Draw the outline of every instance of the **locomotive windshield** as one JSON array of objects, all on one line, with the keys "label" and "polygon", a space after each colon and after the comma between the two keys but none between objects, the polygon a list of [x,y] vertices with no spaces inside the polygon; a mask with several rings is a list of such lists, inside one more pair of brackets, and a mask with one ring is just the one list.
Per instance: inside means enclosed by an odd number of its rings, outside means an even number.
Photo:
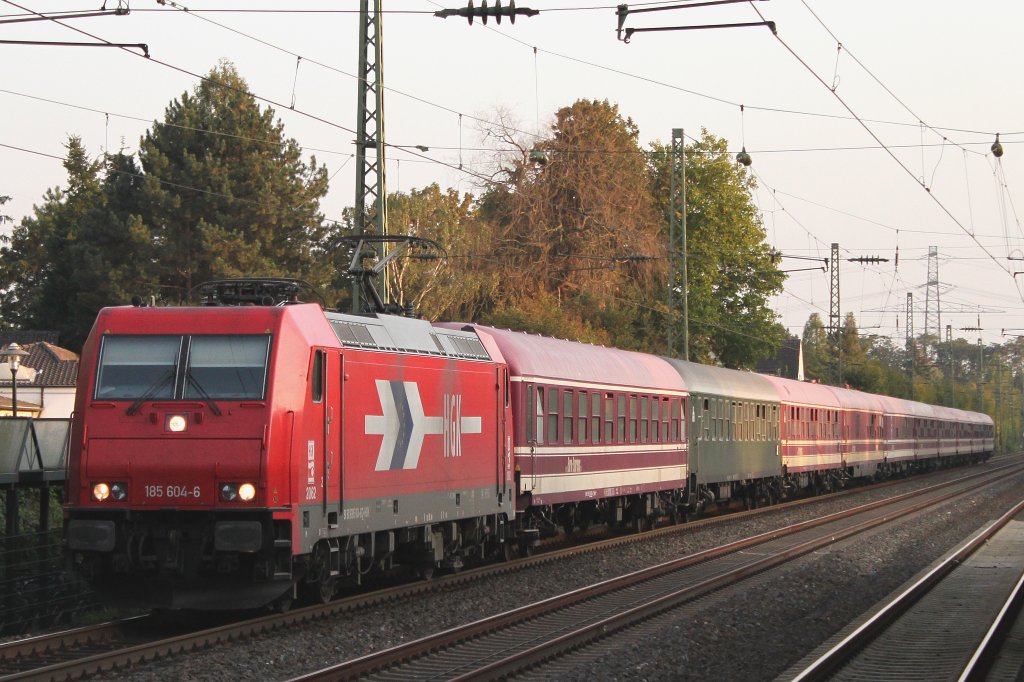
[{"label": "locomotive windshield", "polygon": [[101,400],[141,400],[164,399],[203,400],[259,400],[264,399],[270,338],[265,335],[184,336],[180,335],[110,335],[104,337],[99,361],[95,398]]}]

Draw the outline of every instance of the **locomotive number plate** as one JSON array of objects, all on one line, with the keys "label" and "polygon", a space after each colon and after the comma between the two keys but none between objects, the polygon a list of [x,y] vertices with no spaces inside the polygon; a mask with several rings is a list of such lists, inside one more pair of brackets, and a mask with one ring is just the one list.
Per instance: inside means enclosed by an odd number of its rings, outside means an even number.
[{"label": "locomotive number plate", "polygon": [[145,497],[150,498],[172,499],[191,498],[199,499],[201,495],[201,491],[200,486],[168,485],[146,485],[144,488]]}]

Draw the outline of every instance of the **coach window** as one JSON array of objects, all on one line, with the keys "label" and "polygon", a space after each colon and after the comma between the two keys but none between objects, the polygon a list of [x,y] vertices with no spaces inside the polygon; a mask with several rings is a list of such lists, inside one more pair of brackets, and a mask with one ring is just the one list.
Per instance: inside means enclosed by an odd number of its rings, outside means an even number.
[{"label": "coach window", "polygon": [[574,405],[573,404],[573,391],[566,389],[562,389],[563,399],[563,407],[562,411],[563,421],[563,432],[562,437],[563,443],[568,444],[573,442]]},{"label": "coach window", "polygon": [[[674,441],[680,442],[685,439],[680,431],[680,426],[681,422],[680,417],[680,408],[682,401],[678,399],[672,399],[671,404],[671,419],[672,423],[671,430],[673,442]],[[681,407],[685,407],[684,403]],[[700,434],[698,431],[698,438]]]},{"label": "coach window", "polygon": [[623,393],[616,396],[616,414],[617,418],[616,427],[616,436],[615,441],[618,443],[624,443],[626,440],[626,397]]},{"label": "coach window", "polygon": [[715,398],[710,401],[710,411],[709,428],[707,431],[707,437],[704,439],[712,441],[717,440],[718,436],[718,402]]},{"label": "coach window", "polygon": [[[651,402],[651,422],[652,426],[651,431],[651,438],[652,442],[658,442],[665,439],[661,435],[661,400],[657,397],[652,397]],[[666,400],[666,408],[667,406],[667,398]]]},{"label": "coach window", "polygon": [[601,398],[600,394],[595,392],[591,394],[591,431],[592,439],[595,444],[601,442]]},{"label": "coach window", "polygon": [[702,423],[702,431],[698,433],[698,438],[705,441],[710,439],[711,422],[710,421],[710,402],[707,398],[703,400]]},{"label": "coach window", "polygon": [[587,442],[587,411],[590,410],[590,400],[587,399],[587,391],[580,391],[578,399],[577,407],[579,411],[578,415],[580,419],[577,429],[577,442],[582,445]]},{"label": "coach window", "polygon": [[544,443],[544,412],[545,388],[538,386],[536,389],[536,399],[533,413],[535,417],[533,422],[534,426],[534,439],[536,443]]},{"label": "coach window", "polygon": [[673,400],[667,398],[662,399],[661,414],[661,442],[669,442],[671,437],[671,429],[670,425],[672,413]]},{"label": "coach window", "polygon": [[610,444],[614,442],[614,422],[615,418],[614,397],[612,393],[607,393],[604,399],[604,442]]},{"label": "coach window", "polygon": [[649,406],[650,400],[648,396],[642,396],[640,399],[640,440],[645,443],[648,442],[649,432]]},{"label": "coach window", "polygon": [[547,399],[547,442],[555,445],[558,441],[558,428],[559,414],[558,389],[553,388],[549,388]]},{"label": "coach window", "polygon": [[719,439],[720,427],[719,410],[721,401],[717,399],[713,399],[711,402],[711,431],[709,440],[716,441]]},{"label": "coach window", "polygon": [[637,442],[638,431],[637,424],[637,396],[631,395],[629,398],[629,429],[628,442],[633,443]]}]

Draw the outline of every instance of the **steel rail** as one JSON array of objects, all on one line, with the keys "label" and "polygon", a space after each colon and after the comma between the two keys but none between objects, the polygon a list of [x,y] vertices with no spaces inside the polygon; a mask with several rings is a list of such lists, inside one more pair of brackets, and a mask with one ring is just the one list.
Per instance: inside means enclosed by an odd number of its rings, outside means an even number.
[{"label": "steel rail", "polygon": [[1001,608],[960,676],[957,682],[971,682],[984,679],[997,655],[1007,632],[1013,627],[1021,612],[1024,601],[1024,574],[1022,574],[1006,601]]},{"label": "steel rail", "polygon": [[20,661],[47,655],[55,651],[60,651],[106,643],[124,637],[126,630],[139,626],[148,619],[148,614],[65,630],[7,642],[0,644],[0,669],[16,664]]},{"label": "steel rail", "polygon": [[[458,586],[488,577],[506,574],[580,555],[657,538],[663,535],[687,532],[707,526],[734,521],[754,515],[777,512],[843,496],[891,486],[906,481],[902,479],[843,491],[825,496],[806,498],[775,505],[660,528],[641,534],[622,535],[548,552],[506,563],[489,565],[435,578],[429,581],[401,585],[336,600],[328,604],[304,607],[281,614],[271,614],[175,637],[44,666],[0,677],[0,682],[19,680],[49,680],[66,679],[105,670],[121,668],[155,658],[198,649],[343,613],[352,613],[384,604]],[[87,642],[86,633],[93,628],[88,627],[11,642],[0,646],[0,662],[25,658],[39,652],[79,646],[73,642]],[[891,498],[895,500],[915,496],[979,477],[1002,472],[1019,464],[1007,463],[1000,466]],[[883,500],[856,508],[865,510],[887,502]],[[747,546],[734,543],[735,551]],[[108,625],[115,627],[123,621],[116,621]],[[99,637],[99,631],[93,630],[93,637]]]},{"label": "steel rail", "polygon": [[829,532],[768,557],[754,560],[741,567],[677,590],[636,607],[579,628],[567,634],[548,638],[541,644],[484,664],[477,668],[452,679],[491,679],[512,674],[538,662],[602,637],[678,605],[812,551],[893,520],[1001,480],[1005,475],[988,472],[919,490],[765,533],[609,580],[446,631],[293,678],[291,682],[349,679],[397,667],[402,663],[506,630],[530,620],[612,593],[617,592],[712,559],[735,553],[743,549],[914,498],[978,478],[984,479],[963,490],[948,491],[934,499],[923,500],[895,513],[860,522],[845,529]]},{"label": "steel rail", "polygon": [[1021,501],[982,531],[977,534],[885,605],[866,621],[820,656],[793,678],[792,682],[810,682],[827,679],[857,652],[874,639],[928,593],[975,551],[987,542],[1005,525],[1024,510],[1024,501]]}]

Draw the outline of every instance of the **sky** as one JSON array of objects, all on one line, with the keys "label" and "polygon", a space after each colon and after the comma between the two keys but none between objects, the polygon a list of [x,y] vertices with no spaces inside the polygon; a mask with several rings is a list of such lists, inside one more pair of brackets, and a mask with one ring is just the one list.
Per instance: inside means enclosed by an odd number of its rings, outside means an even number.
[{"label": "sky", "polygon": [[[786,256],[781,267],[791,271],[783,293],[771,301],[783,325],[797,335],[814,311],[829,321],[830,275],[814,268],[840,244],[840,313],[854,312],[862,333],[905,339],[907,294],[913,293],[915,335],[925,330],[929,247],[937,247],[940,335],[949,324],[954,337],[997,344],[1024,330],[1024,144],[1024,55],[1017,45],[1024,3],[1007,1],[892,0],[772,0],[679,9],[682,2],[629,4],[626,29],[773,21],[777,34],[764,26],[633,33],[629,44],[617,39],[615,5],[583,0],[518,0],[540,14],[500,23],[433,17],[436,10],[464,6],[424,0],[382,0],[386,138],[388,191],[407,191],[433,183],[477,194],[488,160],[480,130],[490,120],[512,121],[524,141],[548,131],[556,110],[582,98],[609,100],[638,125],[641,144],[670,141],[674,127],[696,137],[703,128],[750,153],[767,242]],[[0,0],[0,40],[147,44],[149,59],[136,48],[0,44],[0,194],[12,197],[1,212],[19,221],[66,179],[61,163],[68,135],[80,136],[90,154],[138,150],[139,140],[172,100],[191,90],[222,58],[232,61],[255,95],[276,111],[288,134],[328,169],[333,180],[321,210],[333,220],[354,203],[359,31],[358,0],[199,0],[178,5],[150,0],[106,0],[105,7],[128,6],[129,14],[21,22],[40,13],[96,13],[97,0]],[[998,132],[1005,154],[998,160],[989,150]],[[889,259],[876,265],[848,262],[866,255]]]}]

